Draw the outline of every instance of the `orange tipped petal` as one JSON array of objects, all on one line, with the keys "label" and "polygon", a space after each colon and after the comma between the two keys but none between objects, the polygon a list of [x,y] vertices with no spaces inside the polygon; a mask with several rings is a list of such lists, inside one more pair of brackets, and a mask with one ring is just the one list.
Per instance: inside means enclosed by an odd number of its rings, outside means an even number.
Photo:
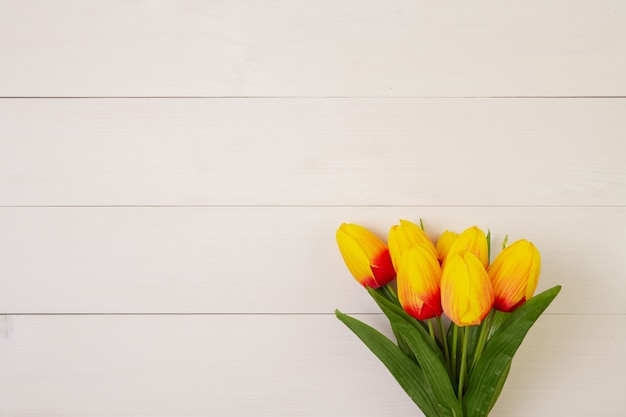
[{"label": "orange tipped petal", "polygon": [[447,256],[464,252],[468,252],[474,254],[481,262],[484,268],[487,268],[488,264],[488,248],[486,236],[482,230],[475,226],[474,226],[467,229],[461,233],[451,246]]},{"label": "orange tipped petal", "polygon": [[458,238],[458,234],[454,232],[448,231],[446,230],[439,238],[437,243],[436,248],[438,255],[438,259],[443,263],[451,248],[453,244]]},{"label": "orange tipped petal", "polygon": [[395,274],[387,247],[380,239],[364,227],[354,224],[343,223],[336,232],[336,238],[339,249],[346,265],[354,277],[361,285],[376,288],[386,284],[395,278]]},{"label": "orange tipped petal", "polygon": [[388,240],[390,255],[394,266],[397,271],[403,253],[410,248],[421,244],[436,257],[437,255],[436,249],[424,231],[417,225],[411,222],[400,219],[400,225],[394,225],[390,230]]},{"label": "orange tipped petal", "polygon": [[425,244],[419,244],[410,248],[403,253],[400,263],[397,280],[399,301],[408,314],[418,319],[423,320],[442,315],[440,291],[441,269],[438,261]]},{"label": "orange tipped petal", "polygon": [[443,312],[455,323],[459,326],[479,325],[492,308],[494,301],[494,296],[487,272],[482,263],[472,252],[450,254],[443,269],[441,283],[441,293]]},{"label": "orange tipped petal", "polygon": [[[386,248],[372,259],[370,267],[375,280],[378,286],[384,285],[396,278],[396,273],[392,263],[388,249]],[[371,288],[377,288],[373,286],[369,285]]]},{"label": "orange tipped petal", "polygon": [[488,270],[489,276],[494,290],[495,300],[494,307],[498,310],[508,312],[513,311],[527,300],[532,297],[537,287],[541,261],[539,252],[533,244],[525,240],[519,240],[506,248],[499,254],[490,266]]}]

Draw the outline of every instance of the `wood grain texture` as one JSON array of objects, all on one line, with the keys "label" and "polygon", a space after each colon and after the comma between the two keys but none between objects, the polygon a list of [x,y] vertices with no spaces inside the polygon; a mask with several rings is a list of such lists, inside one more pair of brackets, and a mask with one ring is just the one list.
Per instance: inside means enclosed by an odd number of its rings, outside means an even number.
[{"label": "wood grain texture", "polygon": [[620,0],[576,1],[519,1],[503,3],[492,0],[437,3],[422,1],[327,0],[321,1],[167,1],[133,2],[118,0],[81,2],[40,0],[27,2],[9,1],[0,2],[0,96],[383,96],[626,96],[626,55],[622,46],[626,31],[626,5]]},{"label": "wood grain texture", "polygon": [[0,205],[561,205],[626,205],[626,99],[552,99],[548,100],[490,99],[231,99],[181,100],[0,100]]},{"label": "wood grain texture", "polygon": [[434,239],[446,229],[461,231],[474,224],[492,229],[494,255],[506,233],[513,240],[527,238],[537,244],[544,258],[539,290],[562,284],[564,288],[552,311],[570,314],[626,314],[626,281],[620,278],[626,269],[623,249],[626,245],[626,207],[491,207],[197,207],[141,208],[0,208],[0,313],[13,313],[330,313],[336,308],[358,313],[377,312],[377,308],[348,272],[339,254],[334,237],[336,228],[344,221],[364,224],[384,238],[389,228],[401,218],[418,221],[421,216]]},{"label": "wood grain texture", "polygon": [[397,219],[424,220],[430,236],[474,225],[491,229],[495,249],[505,236],[534,240],[544,257],[539,291],[560,283],[564,289],[521,346],[502,396],[490,417],[623,417],[626,406],[626,256],[626,4],[622,0],[429,2],[422,0],[284,0],[22,1],[0,0],[0,315],[0,398],[0,417],[413,416],[421,414],[370,352],[331,314],[337,307],[389,332],[384,318],[344,267],[334,240],[335,229],[344,221],[364,224],[383,237]]},{"label": "wood grain texture", "polygon": [[[4,331],[0,338],[0,389],[3,393],[0,416],[9,417],[20,415],[35,417],[80,415],[86,417],[125,416],[309,416],[414,416],[420,414],[386,370],[348,329],[331,315],[311,316],[251,316],[13,316],[3,319]],[[621,417],[624,404],[621,377],[626,371],[624,355],[626,316],[563,316],[545,315],[538,321],[519,350],[506,386],[491,417],[550,417],[555,415]],[[384,317],[376,315],[359,317],[389,334]]]}]

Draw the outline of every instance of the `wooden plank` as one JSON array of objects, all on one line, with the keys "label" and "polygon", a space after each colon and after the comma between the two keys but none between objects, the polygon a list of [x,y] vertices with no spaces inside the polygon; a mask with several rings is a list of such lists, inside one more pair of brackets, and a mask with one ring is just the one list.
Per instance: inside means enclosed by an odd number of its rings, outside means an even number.
[{"label": "wooden plank", "polygon": [[[414,416],[420,414],[386,370],[352,333],[331,315],[253,316],[13,316],[0,320],[4,327],[0,339],[0,388],[3,393],[0,416],[85,416],[226,416]],[[626,316],[569,316],[547,315],[539,319],[518,352],[508,382],[492,415],[515,417],[564,415],[622,417],[623,407],[626,337]],[[360,318],[389,333],[384,317],[377,315]]]},{"label": "wooden plank", "polygon": [[578,1],[522,1],[502,3],[494,0],[447,3],[395,0],[383,2],[372,0],[279,1],[131,2],[120,0],[89,2],[35,0],[26,2],[6,1],[0,4],[1,96],[429,96],[626,96],[626,56],[622,42],[626,34],[626,4],[618,0]]},{"label": "wooden plank", "polygon": [[331,313],[337,307],[347,312],[368,313],[379,311],[347,271],[336,247],[334,230],[344,221],[364,224],[384,238],[389,227],[401,218],[417,221],[421,216],[433,238],[446,229],[460,231],[473,224],[492,231],[494,254],[507,233],[512,241],[523,237],[535,242],[544,256],[539,291],[561,283],[564,288],[551,311],[569,314],[626,314],[626,281],[615,277],[625,276],[626,264],[623,249],[626,245],[626,207],[235,207],[164,208],[0,208],[0,305],[2,313],[129,313]]},{"label": "wooden plank", "polygon": [[0,205],[626,205],[626,99],[587,99],[583,100],[455,99],[281,99],[139,100],[0,100]]}]

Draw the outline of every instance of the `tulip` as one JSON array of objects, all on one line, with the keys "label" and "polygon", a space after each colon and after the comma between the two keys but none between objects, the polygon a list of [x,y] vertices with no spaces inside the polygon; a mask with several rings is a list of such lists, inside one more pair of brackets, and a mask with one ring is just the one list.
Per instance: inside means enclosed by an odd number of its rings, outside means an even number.
[{"label": "tulip", "polygon": [[404,220],[400,220],[400,225],[394,225],[390,230],[388,238],[389,250],[393,264],[396,270],[398,270],[401,258],[404,252],[412,247],[419,245],[424,245],[424,248],[436,257],[437,257],[437,253],[436,249],[424,231],[417,225],[411,222]]},{"label": "tulip", "polygon": [[364,227],[354,224],[343,223],[337,231],[336,238],[339,249],[346,265],[352,274],[359,283],[365,287],[378,288],[392,281],[395,277],[395,271],[392,264],[387,246],[376,236]]},{"label": "tulip", "polygon": [[457,233],[448,231],[446,230],[439,238],[437,242],[436,248],[438,255],[438,259],[443,263],[451,248],[453,244],[457,239],[459,235]]},{"label": "tulip", "polygon": [[474,226],[467,229],[457,236],[458,237],[452,244],[447,255],[449,258],[452,254],[464,252],[469,252],[475,255],[480,261],[486,270],[489,261],[488,256],[488,249],[487,240],[484,232],[477,227]]},{"label": "tulip", "polygon": [[443,312],[455,323],[459,326],[479,325],[492,308],[494,301],[494,296],[489,277],[481,261],[472,252],[461,252],[449,256],[443,268],[441,283],[441,293]]},{"label": "tulip", "polygon": [[488,272],[494,292],[495,298],[494,308],[501,311],[509,312],[514,310],[528,299],[532,297],[536,289],[540,272],[540,253],[533,244],[525,240],[519,240],[504,249],[489,267]]},{"label": "tulip", "polygon": [[422,320],[440,316],[442,312],[440,291],[441,271],[440,264],[427,245],[423,244],[417,244],[404,252],[400,261],[397,278],[397,288],[399,301],[406,312],[415,318]]}]

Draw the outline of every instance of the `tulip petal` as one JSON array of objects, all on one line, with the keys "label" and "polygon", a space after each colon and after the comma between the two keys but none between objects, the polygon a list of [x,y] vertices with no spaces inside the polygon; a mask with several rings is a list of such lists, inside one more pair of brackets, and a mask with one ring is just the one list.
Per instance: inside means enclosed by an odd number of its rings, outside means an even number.
[{"label": "tulip petal", "polygon": [[526,301],[532,297],[536,289],[540,272],[540,255],[538,251],[531,242],[524,240],[519,240],[504,249],[496,258],[488,270],[494,291],[495,297],[495,308],[501,311],[509,312],[514,310]]},{"label": "tulip petal", "polygon": [[357,225],[344,223],[338,229],[336,235],[336,240],[345,263],[352,274],[361,285],[376,288],[386,284],[395,278],[395,272],[393,268],[387,247],[378,237],[364,227]]},{"label": "tulip petal", "polygon": [[365,285],[364,281],[367,281],[372,274],[368,257],[356,240],[342,230],[338,230],[336,237],[340,252],[347,267],[356,280]]},{"label": "tulip petal", "polygon": [[341,230],[358,242],[368,259],[372,259],[378,254],[387,248],[385,244],[375,235],[366,228],[356,224],[343,223],[340,227]]},{"label": "tulip petal", "polygon": [[422,320],[438,316],[442,314],[440,290],[441,272],[440,266],[437,259],[423,243],[406,250],[402,256],[397,280],[399,301],[407,313],[416,318]]},{"label": "tulip petal", "polygon": [[468,252],[474,254],[481,262],[484,268],[487,268],[489,260],[488,255],[489,250],[486,237],[483,231],[476,226],[472,226],[461,233],[451,246],[447,256],[464,252]]},{"label": "tulip petal", "polygon": [[459,326],[476,325],[480,323],[493,307],[494,297],[488,275],[482,263],[472,252],[452,254],[447,260],[443,270],[441,282],[441,294],[443,310],[447,316]]},{"label": "tulip petal", "polygon": [[417,225],[409,221],[401,219],[400,221],[400,225],[394,225],[390,230],[388,238],[388,244],[391,257],[394,267],[397,271],[399,267],[400,260],[404,251],[410,248],[421,244],[437,258],[437,253],[436,249],[424,231]]},{"label": "tulip petal", "polygon": [[448,231],[446,230],[439,238],[437,242],[436,248],[438,255],[438,259],[443,263],[449,252],[453,244],[458,238],[458,234],[454,232]]},{"label": "tulip petal", "polygon": [[384,285],[392,280],[396,277],[395,270],[392,264],[389,252],[387,248],[386,248],[372,259],[370,267],[373,275],[378,286]]}]

